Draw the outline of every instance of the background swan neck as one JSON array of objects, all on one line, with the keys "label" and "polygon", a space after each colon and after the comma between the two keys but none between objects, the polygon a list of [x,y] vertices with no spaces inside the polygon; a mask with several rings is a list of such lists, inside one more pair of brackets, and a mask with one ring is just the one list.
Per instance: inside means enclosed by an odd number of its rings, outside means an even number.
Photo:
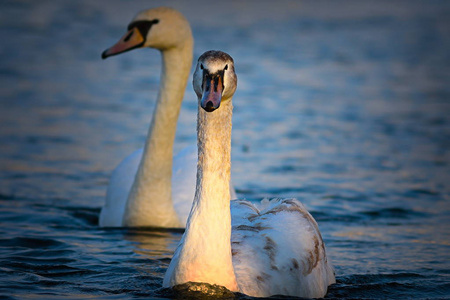
[{"label": "background swan neck", "polygon": [[181,46],[162,51],[162,71],[158,99],[154,111],[142,157],[135,179],[128,198],[123,219],[123,226],[151,226],[174,227],[183,227],[173,207],[171,191],[173,148],[177,122],[192,62],[192,55],[193,43],[191,38]]},{"label": "background swan neck", "polygon": [[231,99],[221,104],[221,108],[209,114],[199,107],[198,116],[198,164],[196,192],[193,205],[182,240],[174,255],[164,280],[164,286],[172,286],[191,281],[222,285],[233,291],[238,291],[238,286],[236,280],[232,263],[231,244],[230,240],[231,236],[230,194],[229,190],[230,170],[231,122],[232,108]]}]

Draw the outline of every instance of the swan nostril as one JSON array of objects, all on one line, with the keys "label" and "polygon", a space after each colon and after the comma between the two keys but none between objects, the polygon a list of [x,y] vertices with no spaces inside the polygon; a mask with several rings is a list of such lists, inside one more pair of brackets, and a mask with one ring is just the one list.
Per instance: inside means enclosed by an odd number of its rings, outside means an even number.
[{"label": "swan nostril", "polygon": [[207,112],[211,112],[215,110],[217,108],[215,107],[214,106],[214,105],[212,101],[208,101],[204,107],[204,108]]}]

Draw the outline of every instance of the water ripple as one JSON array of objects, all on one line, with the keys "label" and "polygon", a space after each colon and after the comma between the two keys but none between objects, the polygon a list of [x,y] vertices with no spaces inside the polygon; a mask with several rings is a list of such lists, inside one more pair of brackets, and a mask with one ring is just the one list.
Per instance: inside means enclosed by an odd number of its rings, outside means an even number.
[{"label": "water ripple", "polygon": [[[326,298],[363,299],[437,299],[450,298],[450,222],[450,129],[449,40],[448,36],[450,1],[353,1],[349,3],[313,1],[201,1],[175,1],[170,4],[183,12],[191,23],[195,40],[194,56],[210,48],[229,51],[236,63],[240,83],[233,103],[232,175],[239,197],[257,201],[265,197],[295,197],[302,201],[318,222],[329,256],[335,267],[337,279]],[[2,299],[84,299],[175,298],[173,290],[161,288],[164,274],[183,231],[142,228],[103,229],[98,227],[98,215],[103,204],[109,175],[124,156],[143,146],[159,87],[161,63],[156,51],[139,50],[102,62],[99,54],[125,30],[127,21],[139,10],[168,3],[140,1],[7,1],[0,1],[0,36],[2,40],[0,72],[0,214],[0,292]],[[195,141],[196,96],[188,86],[179,119],[175,147],[179,149]],[[236,299],[253,299],[236,293]]]}]

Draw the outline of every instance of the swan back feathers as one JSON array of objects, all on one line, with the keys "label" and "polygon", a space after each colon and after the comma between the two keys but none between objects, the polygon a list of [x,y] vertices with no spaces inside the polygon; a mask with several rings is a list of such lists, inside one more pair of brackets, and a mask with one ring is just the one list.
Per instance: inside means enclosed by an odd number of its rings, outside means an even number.
[{"label": "swan back feathers", "polygon": [[232,246],[233,263],[239,287],[243,293],[257,296],[281,294],[286,295],[301,295],[305,297],[320,297],[326,294],[328,285],[334,282],[334,272],[326,257],[325,247],[316,222],[300,202],[295,199],[265,199],[260,204],[237,200],[231,202],[232,218],[232,234],[231,238]]}]

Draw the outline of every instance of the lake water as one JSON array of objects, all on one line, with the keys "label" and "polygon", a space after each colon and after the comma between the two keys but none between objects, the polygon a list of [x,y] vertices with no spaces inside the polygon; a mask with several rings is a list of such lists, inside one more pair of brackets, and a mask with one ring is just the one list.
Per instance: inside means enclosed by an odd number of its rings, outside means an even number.
[{"label": "lake water", "polygon": [[[267,197],[296,197],[305,204],[317,220],[336,271],[337,283],[329,288],[328,298],[420,298],[435,299],[450,298],[450,2],[446,1],[297,1],[227,1],[213,4],[209,1],[2,1],[0,7],[0,218],[0,299],[44,298],[84,299],[173,298],[172,292],[161,288],[162,278],[182,232],[144,229],[103,229],[96,226],[109,175],[122,158],[143,145],[157,93],[161,66],[159,53],[155,50],[141,49],[102,61],[99,55],[125,32],[126,26],[137,11],[164,4],[179,9],[191,22],[195,39],[195,59],[206,50],[220,49],[234,56],[239,80],[233,119],[232,172],[239,197],[255,200]],[[189,83],[181,112],[175,146],[177,150],[195,141],[196,99]]]}]

